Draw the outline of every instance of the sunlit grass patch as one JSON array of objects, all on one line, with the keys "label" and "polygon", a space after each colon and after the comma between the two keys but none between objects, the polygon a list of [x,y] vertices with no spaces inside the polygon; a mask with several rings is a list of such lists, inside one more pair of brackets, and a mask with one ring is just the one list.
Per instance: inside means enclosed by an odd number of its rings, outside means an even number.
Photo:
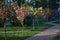
[{"label": "sunlit grass patch", "polygon": [[24,33],[20,32],[22,33],[5,33],[7,34],[2,33],[2,35],[0,32],[0,40],[4,40],[5,38],[5,36],[7,40],[23,40],[36,34],[36,32],[22,32]]}]

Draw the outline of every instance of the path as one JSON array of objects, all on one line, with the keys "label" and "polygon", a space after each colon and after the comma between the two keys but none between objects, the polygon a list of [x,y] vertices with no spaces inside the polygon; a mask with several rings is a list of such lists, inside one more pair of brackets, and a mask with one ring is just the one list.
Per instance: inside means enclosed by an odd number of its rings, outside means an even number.
[{"label": "path", "polygon": [[49,23],[49,22],[45,24],[51,24],[56,26],[52,26],[51,28],[47,29],[44,31],[40,32],[37,34],[29,38],[25,39],[26,40],[54,40],[54,38],[58,33],[59,31],[60,33],[59,29],[60,31],[60,24],[55,24],[51,22]]}]

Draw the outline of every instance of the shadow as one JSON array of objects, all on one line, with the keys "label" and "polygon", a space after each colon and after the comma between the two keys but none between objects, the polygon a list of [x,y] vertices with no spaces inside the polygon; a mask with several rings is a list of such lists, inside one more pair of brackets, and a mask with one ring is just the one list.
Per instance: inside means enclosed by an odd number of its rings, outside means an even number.
[{"label": "shadow", "polygon": [[[14,36],[12,37],[6,37],[6,40],[23,40],[29,37],[29,36],[20,37]],[[5,40],[5,37],[0,37],[0,40]]]}]

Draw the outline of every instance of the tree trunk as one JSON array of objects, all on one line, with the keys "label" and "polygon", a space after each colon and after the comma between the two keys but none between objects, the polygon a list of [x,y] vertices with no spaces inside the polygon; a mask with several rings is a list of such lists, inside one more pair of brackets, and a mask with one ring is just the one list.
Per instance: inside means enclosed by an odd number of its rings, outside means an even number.
[{"label": "tree trunk", "polygon": [[22,33],[24,29],[23,21],[21,21]]}]

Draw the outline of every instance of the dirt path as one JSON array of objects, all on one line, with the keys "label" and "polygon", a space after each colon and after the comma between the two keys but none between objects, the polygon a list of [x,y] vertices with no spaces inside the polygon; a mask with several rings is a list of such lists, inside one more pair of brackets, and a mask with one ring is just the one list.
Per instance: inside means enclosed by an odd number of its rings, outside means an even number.
[{"label": "dirt path", "polygon": [[[60,24],[54,24],[50,22],[50,24],[55,25],[51,27],[52,28],[47,29],[44,31],[40,32],[37,34],[29,38],[25,39],[26,40],[54,40],[54,38],[59,32],[60,34]],[[47,22],[47,24],[48,24],[48,23]]]}]

